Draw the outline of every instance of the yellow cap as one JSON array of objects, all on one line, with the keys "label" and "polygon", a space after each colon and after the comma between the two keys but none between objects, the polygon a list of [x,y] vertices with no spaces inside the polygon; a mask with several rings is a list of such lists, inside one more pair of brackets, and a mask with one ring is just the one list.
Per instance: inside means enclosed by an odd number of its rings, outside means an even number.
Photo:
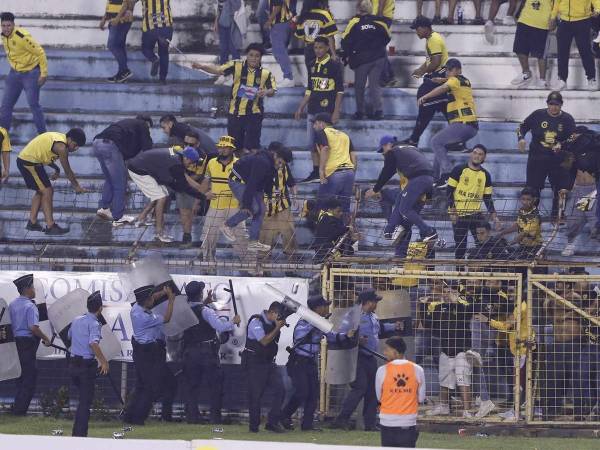
[{"label": "yellow cap", "polygon": [[217,142],[217,147],[227,147],[236,148],[235,140],[236,139],[228,135],[226,135],[220,137],[218,143]]}]

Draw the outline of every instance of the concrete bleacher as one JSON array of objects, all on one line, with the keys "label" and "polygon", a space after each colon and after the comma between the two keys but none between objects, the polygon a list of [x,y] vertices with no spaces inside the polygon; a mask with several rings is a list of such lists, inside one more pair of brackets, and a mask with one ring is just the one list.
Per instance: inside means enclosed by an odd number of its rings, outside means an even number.
[{"label": "concrete bleacher", "polygon": [[[126,85],[107,84],[103,79],[115,73],[116,63],[104,47],[107,35],[97,27],[105,2],[47,0],[42,7],[33,0],[4,0],[1,9],[14,12],[18,19],[47,50],[50,77],[41,94],[49,129],[64,131],[73,126],[83,127],[89,139],[112,122],[142,112],[151,113],[156,121],[161,114],[172,113],[201,127],[215,138],[226,131],[226,111],[229,87],[212,85],[212,78],[189,68],[194,61],[215,62],[215,37],[210,28],[215,4],[202,0],[172,0],[176,25],[173,43],[185,51],[185,56],[173,52],[168,86],[157,85],[149,75],[149,66],[139,51],[140,35],[139,20],[128,37],[130,66],[135,75]],[[514,27],[497,26],[497,41],[492,45],[485,43],[482,26],[457,25],[435,27],[446,37],[451,54],[463,60],[465,73],[473,82],[481,125],[479,135],[471,143],[482,142],[491,150],[486,165],[496,183],[496,206],[508,218],[513,217],[517,208],[516,196],[525,179],[526,155],[517,152],[515,130],[519,122],[533,109],[544,107],[547,89],[509,89],[509,82],[518,71],[518,63],[511,53]],[[372,184],[381,165],[381,156],[373,151],[382,134],[394,134],[401,138],[409,136],[417,109],[415,97],[417,82],[410,77],[411,71],[422,62],[424,42],[418,40],[408,24],[414,16],[416,1],[404,0],[396,2],[392,63],[401,87],[384,89],[384,121],[353,121],[350,117],[354,110],[354,93],[351,87],[346,92],[340,128],[348,132],[359,151],[358,182],[365,187]],[[102,179],[99,167],[88,145],[71,157],[72,165],[84,185],[96,192],[75,197],[64,180],[59,182],[56,198],[58,221],[67,221],[73,229],[69,234],[51,241],[68,247],[71,252],[97,256],[112,251],[117,255],[126,254],[132,243],[139,239],[146,244],[153,240],[153,232],[129,227],[113,229],[106,223],[93,219]],[[306,141],[306,122],[291,118],[304,92],[301,87],[283,89],[265,103],[267,115],[263,125],[263,143],[279,140],[294,148],[293,173],[302,178],[311,168],[310,156],[304,145]],[[30,194],[25,188],[13,163],[10,184],[2,188],[3,205],[0,210],[0,240],[5,252],[32,251],[46,238],[42,233],[24,233]],[[384,223],[378,205],[368,204],[362,206],[357,227],[367,230],[361,240],[361,249],[379,254],[391,252],[379,236]],[[598,93],[574,90],[565,92],[565,109],[573,114],[577,121],[596,127]],[[18,104],[11,132],[12,140],[17,150],[36,133],[23,95]],[[331,0],[332,10],[342,29],[354,13],[354,1]],[[427,208],[425,213],[435,224],[442,237],[452,243],[450,221],[437,209]],[[445,124],[438,116],[421,139],[422,150],[430,155],[429,138]],[[584,76],[579,60],[572,59],[570,86],[583,86]],[[294,54],[292,58],[298,84],[305,79],[303,58]],[[179,237],[181,232],[176,214],[167,217],[168,232]],[[309,230],[299,223],[298,240],[304,249],[312,238]],[[139,192],[134,192],[129,200],[131,207],[139,210],[145,201]],[[157,125],[151,133],[157,146],[167,141]],[[316,184],[302,186],[301,195],[306,198],[316,193]],[[278,76],[282,76],[271,55],[262,60]],[[472,2],[462,2],[467,22],[473,18]],[[550,210],[550,191],[544,190],[541,211]],[[258,40],[258,26],[251,23],[248,34],[250,40]],[[0,79],[9,69],[3,57],[0,61]],[[586,254],[592,254],[598,249],[595,243],[584,248]],[[457,153],[451,155],[455,162],[463,161],[467,156]],[[425,14],[433,10],[433,2],[426,1]],[[352,72],[347,69],[347,82],[352,82]],[[550,234],[550,224],[544,224],[546,235]],[[197,249],[178,254],[194,255]],[[550,250],[559,251],[561,245],[555,244]],[[201,238],[196,229],[195,240]]]}]

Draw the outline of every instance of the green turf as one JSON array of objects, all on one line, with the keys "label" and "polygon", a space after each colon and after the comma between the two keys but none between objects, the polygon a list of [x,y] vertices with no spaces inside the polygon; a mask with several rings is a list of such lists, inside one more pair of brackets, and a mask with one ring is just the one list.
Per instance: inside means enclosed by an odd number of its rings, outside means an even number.
[{"label": "green turf", "polygon": [[[143,427],[134,427],[134,431],[127,433],[126,438],[152,439],[180,439],[184,440],[220,438],[238,440],[258,440],[319,443],[337,445],[364,445],[379,446],[379,434],[359,431],[345,432],[326,430],[322,432],[307,433],[296,431],[282,435],[265,432],[253,434],[247,432],[247,425],[224,425],[222,433],[212,432],[214,426],[202,425],[190,425],[178,423],[167,424],[150,421]],[[417,447],[456,449],[531,450],[596,450],[600,448],[600,439],[535,438],[513,437],[495,437],[483,438],[471,436],[464,437],[452,434],[421,433]],[[0,433],[50,435],[53,429],[63,429],[65,435],[70,435],[72,421],[37,417],[20,418],[4,415],[0,419]],[[113,431],[120,431],[121,424],[116,422],[90,422],[89,433],[91,437],[112,438]]]}]

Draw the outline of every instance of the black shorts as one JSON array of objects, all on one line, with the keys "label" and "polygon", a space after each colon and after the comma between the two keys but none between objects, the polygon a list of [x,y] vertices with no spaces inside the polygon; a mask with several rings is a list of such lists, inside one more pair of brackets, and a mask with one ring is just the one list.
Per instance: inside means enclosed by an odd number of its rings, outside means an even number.
[{"label": "black shorts", "polygon": [[561,165],[562,159],[549,150],[545,154],[538,151],[533,153],[530,151],[527,162],[526,173],[526,186],[534,188],[540,191],[544,189],[546,179],[549,179],[551,187],[554,191],[558,191],[562,189],[571,190],[574,180],[570,170],[565,168]]},{"label": "black shorts", "polygon": [[17,157],[17,166],[23,177],[28,188],[37,192],[47,188],[51,187],[51,182],[45,170],[44,165],[40,164],[32,163],[25,161]]},{"label": "black shorts", "polygon": [[522,23],[517,23],[515,37],[513,47],[513,52],[517,54],[529,55],[532,57],[540,59],[545,57],[546,53],[548,30],[541,29],[529,26]]},{"label": "black shorts", "polygon": [[229,115],[228,118],[227,129],[230,136],[234,137],[237,149],[239,151],[243,149],[251,150],[256,149],[260,149],[260,142],[262,127],[262,122],[263,118],[262,114],[252,114],[248,115],[240,116]]}]

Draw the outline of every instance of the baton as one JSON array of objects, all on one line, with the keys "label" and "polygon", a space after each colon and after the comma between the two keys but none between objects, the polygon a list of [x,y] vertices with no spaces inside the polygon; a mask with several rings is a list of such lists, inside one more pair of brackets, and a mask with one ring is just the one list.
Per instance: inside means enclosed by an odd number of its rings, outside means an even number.
[{"label": "baton", "polygon": [[[237,305],[234,291],[232,281],[233,280],[229,279],[229,289],[225,288],[225,291],[230,293],[231,295],[232,302],[234,311],[234,315],[238,315]],[[239,327],[240,325],[238,322],[237,326]]]},{"label": "baton", "polygon": [[377,357],[385,361],[389,361],[388,358],[387,358],[383,355],[382,354],[372,350],[361,344],[358,345],[360,349],[364,350],[373,356]]},{"label": "baton", "polygon": [[0,323],[1,321],[2,320],[5,313],[6,307],[4,307],[0,313]]}]

